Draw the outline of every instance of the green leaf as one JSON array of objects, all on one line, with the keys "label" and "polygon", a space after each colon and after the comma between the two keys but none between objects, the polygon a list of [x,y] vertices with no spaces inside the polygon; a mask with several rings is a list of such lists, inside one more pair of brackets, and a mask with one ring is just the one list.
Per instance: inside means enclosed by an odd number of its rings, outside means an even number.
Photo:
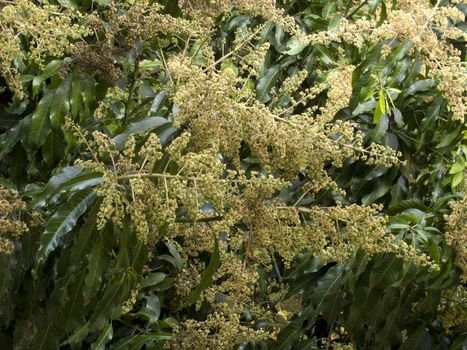
[{"label": "green leaf", "polygon": [[138,350],[144,345],[148,346],[154,343],[154,342],[158,342],[166,340],[170,340],[172,336],[171,333],[163,332],[159,332],[152,334],[137,334],[125,337],[110,346],[109,350]]},{"label": "green leaf", "polygon": [[349,276],[347,267],[341,265],[337,265],[330,268],[323,277],[319,279],[318,283],[311,296],[311,299],[317,310],[321,311],[324,317],[328,323],[332,324],[341,310],[342,304],[344,300],[343,295],[344,292],[343,287]]},{"label": "green leaf", "polygon": [[[62,297],[64,304],[60,311],[58,319],[58,326],[67,332],[71,332],[82,323],[86,322],[85,321],[84,307],[83,300],[84,302],[83,295],[84,291],[83,289],[85,273],[85,269],[83,267],[78,271],[74,271],[68,275],[70,275],[71,282],[67,282],[66,289],[66,299]],[[77,338],[79,334],[74,337]]]},{"label": "green leaf", "polygon": [[109,236],[114,234],[111,232],[106,228],[101,231],[95,232],[95,241],[87,258],[88,264],[88,272],[85,279],[84,290],[84,305],[88,305],[99,289],[104,277],[104,275],[108,268],[111,258],[112,241]]},{"label": "green leaf", "polygon": [[144,307],[140,309],[137,313],[131,315],[146,320],[147,320],[149,325],[156,323],[159,319],[161,311],[161,307],[159,298],[154,294],[149,294],[144,297],[145,301]]},{"label": "green leaf", "polygon": [[334,61],[332,57],[332,53],[329,50],[329,49],[324,46],[320,44],[316,44],[312,47],[314,48],[314,52],[317,53],[323,63],[327,65],[332,65]]},{"label": "green leaf", "polygon": [[387,14],[387,9],[385,1],[383,1],[382,4],[381,8],[380,17],[377,24],[378,28],[381,24],[383,24],[385,20],[386,20],[388,15]]},{"label": "green leaf", "polygon": [[392,181],[390,176],[385,176],[383,180],[379,180],[376,182],[376,186],[374,190],[370,193],[369,194],[362,197],[361,201],[363,205],[369,205],[373,203],[378,199],[382,197],[390,191],[392,185]]},{"label": "green leaf", "polygon": [[97,215],[99,211],[102,202],[102,198],[98,198],[89,211],[89,213],[84,221],[84,223],[81,227],[77,234],[77,237],[75,242],[70,253],[70,267],[73,269],[77,269],[81,264],[86,262],[85,257],[89,254],[92,243],[94,243],[94,238],[96,234],[96,225]]},{"label": "green leaf", "polygon": [[394,117],[394,119],[396,123],[399,128],[403,128],[405,125],[402,115],[402,114],[399,109],[395,108],[394,108],[391,110]]},{"label": "green leaf", "polygon": [[47,324],[47,321],[45,321],[44,328],[41,328],[38,332],[34,334],[31,345],[30,344],[30,349],[39,350],[44,350],[59,349],[59,341],[61,334],[58,329],[57,329],[51,324]]},{"label": "green leaf", "polygon": [[91,316],[90,321],[90,329],[93,331],[103,329],[106,323],[109,319],[113,313],[115,309],[120,308],[121,303],[126,299],[130,287],[125,277],[122,278],[117,276],[109,282],[106,287],[101,297],[98,301],[95,309]]},{"label": "green leaf", "polygon": [[53,75],[57,73],[58,73],[62,63],[62,60],[52,60],[52,61],[48,63],[45,67],[43,71],[39,76],[42,81],[44,81],[51,77]]},{"label": "green leaf", "polygon": [[219,251],[218,240],[215,236],[214,243],[214,247],[209,264],[206,270],[202,274],[200,283],[196,289],[192,292],[190,294],[184,302],[180,308],[180,309],[193,304],[197,302],[202,292],[209,287],[212,283],[212,279],[214,274],[220,266],[220,255]]},{"label": "green leaf", "polygon": [[54,129],[61,129],[63,125],[63,116],[69,111],[70,107],[70,99],[71,81],[72,83],[71,76],[62,81],[57,88],[53,90],[53,96],[50,104],[49,117],[51,124]]},{"label": "green leaf", "polygon": [[168,89],[163,89],[165,90],[161,90],[155,97],[151,106],[151,110],[150,108],[151,113],[155,113],[154,114],[158,112],[162,104],[165,100],[168,95],[169,91]]},{"label": "green leaf", "polygon": [[401,272],[400,259],[394,254],[383,254],[378,256],[375,260],[375,267],[371,270],[370,279],[370,289],[376,288],[384,288],[392,284],[398,280]]},{"label": "green leaf", "polygon": [[82,108],[83,101],[81,80],[80,80],[76,78],[74,79],[73,79],[71,84],[70,101],[69,100],[71,114],[73,118],[77,118]]},{"label": "green leaf", "polygon": [[76,344],[81,342],[88,336],[89,332],[89,323],[87,322],[82,326],[76,329],[76,330],[71,336],[66,339],[67,340],[61,344],[63,345],[71,344],[70,345]]},{"label": "green leaf", "polygon": [[378,103],[375,110],[374,114],[373,123],[377,124],[381,117],[381,116],[387,112],[386,105],[387,104],[386,101],[384,94],[385,93],[381,90],[379,94],[379,98]]},{"label": "green leaf", "polygon": [[57,133],[52,131],[47,138],[46,142],[41,148],[42,155],[45,162],[51,168],[60,160],[63,155],[63,143],[61,139],[57,134]]},{"label": "green leaf", "polygon": [[451,168],[449,172],[449,174],[456,174],[456,173],[464,171],[465,165],[460,162],[456,162]]},{"label": "green leaf", "polygon": [[379,115],[379,119],[374,130],[373,129],[372,138],[375,142],[381,140],[386,133],[389,127],[389,120],[388,115],[386,113]]},{"label": "green leaf", "polygon": [[165,273],[161,272],[155,272],[150,274],[141,282],[140,286],[141,290],[143,288],[155,286],[164,280],[167,276]]},{"label": "green leaf", "polygon": [[403,313],[401,312],[401,308],[402,300],[399,298],[396,304],[392,309],[387,315],[385,319],[383,329],[376,334],[375,338],[378,349],[386,349],[391,347],[392,345],[400,343],[402,339],[401,333],[402,329],[401,329]]},{"label": "green leaf", "polygon": [[428,79],[427,80],[423,80],[417,81],[411,85],[403,92],[404,96],[409,96],[421,91],[427,91],[434,87],[436,83],[434,80]]},{"label": "green leaf", "polygon": [[37,264],[42,263],[47,257],[49,253],[56,249],[56,248],[60,243],[61,238],[75,227],[77,220],[84,214],[87,209],[95,200],[96,196],[93,190],[84,190],[76,193],[64,204],[59,208],[47,222],[45,229],[41,236],[40,243],[36,257]]},{"label": "green leaf", "polygon": [[331,14],[333,14],[336,10],[337,5],[336,3],[331,1],[327,1],[323,7],[322,13],[322,17],[325,19],[329,18]]},{"label": "green leaf", "polygon": [[51,126],[49,116],[49,110],[54,96],[53,92],[48,91],[38,103],[35,111],[32,116],[31,125],[28,136],[28,142],[32,148],[38,148],[42,146],[45,142],[48,136],[51,131]]},{"label": "green leaf", "polygon": [[107,326],[103,329],[101,334],[97,340],[91,345],[91,350],[105,350],[106,348],[106,344],[112,340],[113,336],[113,331],[112,322],[109,322]]},{"label": "green leaf", "polygon": [[165,243],[171,254],[173,256],[175,265],[178,271],[181,271],[183,268],[184,263],[182,258],[179,253],[176,247],[172,242],[168,241]]},{"label": "green leaf", "polygon": [[147,117],[147,118],[129,125],[127,129],[118,135],[113,138],[116,145],[117,150],[122,150],[126,142],[131,135],[138,134],[142,134],[160,127],[170,125],[171,123],[170,121],[162,117]]},{"label": "green leaf", "polygon": [[0,135],[0,160],[4,158],[23,137],[23,136],[30,127],[31,122],[32,118],[32,115],[28,115],[28,116],[24,118],[17,124],[8,130],[4,133]]},{"label": "green leaf", "polygon": [[464,333],[464,334],[458,336],[457,339],[455,339],[451,345],[450,344],[449,350],[465,350],[465,349],[467,346],[467,334]]},{"label": "green leaf", "polygon": [[378,104],[378,102],[372,99],[368,101],[359,103],[352,113],[352,116],[357,116],[370,111],[374,111]]},{"label": "green leaf", "polygon": [[276,65],[268,69],[265,75],[260,78],[256,86],[257,99],[264,103],[268,102],[272,98],[269,94],[270,91],[275,84],[278,78],[280,72],[279,67]]},{"label": "green leaf", "polygon": [[232,71],[235,76],[238,76],[239,70],[238,68],[233,62],[229,61],[225,61],[221,63],[221,71],[224,71],[228,69]]},{"label": "green leaf", "polygon": [[282,52],[288,55],[293,56],[297,55],[305,49],[305,48],[310,44],[301,42],[297,37],[293,37],[288,40],[287,45],[288,50]]},{"label": "green leaf", "polygon": [[412,42],[409,40],[405,40],[399,44],[392,52],[387,58],[385,63],[386,67],[393,65],[396,62],[400,61],[408,52],[413,46]]},{"label": "green leaf", "polygon": [[456,139],[456,138],[460,136],[461,125],[459,125],[455,130],[447,134],[444,134],[444,137],[442,141],[437,145],[436,144],[436,149],[444,148],[448,146],[453,143]]},{"label": "green leaf", "polygon": [[101,7],[107,7],[111,5],[112,1],[113,0],[98,0],[98,5]]},{"label": "green leaf", "polygon": [[5,178],[0,178],[0,186],[5,188],[11,191],[17,192],[17,188],[15,184],[10,180]]},{"label": "green leaf", "polygon": [[277,350],[286,350],[291,349],[297,340],[300,339],[301,334],[303,334],[302,325],[303,327],[303,320],[299,318],[293,320],[283,329],[282,329],[277,338],[277,345],[272,349]]},{"label": "green leaf", "polygon": [[463,182],[464,177],[463,172],[459,172],[455,174],[452,180],[451,185],[452,188],[456,188],[457,186]]},{"label": "green leaf", "polygon": [[44,206],[47,204],[55,204],[63,194],[70,193],[90,188],[102,182],[102,176],[100,173],[88,172],[83,173],[83,169],[78,167],[65,167],[56,175],[51,178],[48,183],[44,192],[32,198],[31,206],[36,209]]}]

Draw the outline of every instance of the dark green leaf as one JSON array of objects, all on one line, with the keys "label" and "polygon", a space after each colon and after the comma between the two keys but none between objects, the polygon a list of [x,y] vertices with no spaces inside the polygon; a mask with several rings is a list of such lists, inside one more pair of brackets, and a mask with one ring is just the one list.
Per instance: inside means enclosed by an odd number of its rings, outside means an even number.
[{"label": "dark green leaf", "polygon": [[29,129],[28,140],[29,144],[34,148],[38,148],[44,144],[48,135],[51,131],[51,126],[49,116],[49,112],[50,106],[53,100],[54,94],[49,91],[43,97],[39,102],[34,113],[32,117],[30,131]]},{"label": "dark green leaf", "polygon": [[42,234],[36,258],[38,264],[42,263],[46,258],[60,243],[61,238],[75,227],[77,220],[84,214],[88,207],[92,204],[96,197],[96,196],[92,189],[78,192],[71,197],[69,201],[60,207],[47,222],[44,232]]},{"label": "dark green leaf", "polygon": [[161,282],[165,279],[167,275],[165,273],[161,272],[156,272],[152,273],[145,278],[140,285],[140,288],[143,288],[155,286]]},{"label": "dark green leaf", "polygon": [[175,267],[176,265],[177,270],[181,271],[183,268],[184,263],[176,247],[172,242],[168,241],[165,243],[170,252],[174,259]]},{"label": "dark green leaf", "polygon": [[109,236],[114,235],[108,228],[104,228],[102,231],[94,232],[96,237],[93,245],[87,258],[88,262],[88,271],[85,279],[84,290],[84,305],[88,305],[99,289],[109,265],[111,256],[112,242]]},{"label": "dark green leaf", "polygon": [[114,344],[111,345],[110,350],[139,350],[142,346],[146,345],[148,346],[153,343],[171,339],[171,334],[164,332],[158,332],[153,334],[137,334],[133,335],[123,338]]},{"label": "dark green leaf", "polygon": [[155,97],[151,106],[151,113],[155,113],[154,114],[158,112],[162,104],[168,95],[169,91],[167,89],[163,89],[165,90],[160,91]]},{"label": "dark green leaf", "polygon": [[400,259],[394,254],[384,254],[380,255],[376,258],[375,265],[371,272],[370,279],[370,289],[376,288],[384,288],[388,286],[397,281],[399,277],[401,272],[400,267]]},{"label": "dark green leaf", "polygon": [[268,102],[272,98],[269,94],[270,91],[275,84],[278,78],[280,71],[278,66],[273,66],[267,70],[266,74],[259,79],[257,84],[256,89],[257,96],[260,101],[264,103]]},{"label": "dark green leaf", "polygon": [[105,350],[106,348],[106,344],[112,340],[113,336],[113,329],[112,324],[110,321],[109,324],[103,329],[101,334],[97,340],[91,345],[91,350]]},{"label": "dark green leaf", "polygon": [[114,137],[114,141],[118,150],[122,150],[126,142],[131,135],[137,134],[141,134],[158,128],[162,126],[166,126],[170,125],[170,121],[164,118],[160,117],[147,117],[141,121],[133,123],[134,124],[129,125],[125,131]]},{"label": "dark green leaf", "polygon": [[57,134],[57,133],[52,131],[48,136],[46,142],[41,148],[42,155],[45,162],[49,167],[53,167],[61,158],[63,155],[63,143],[61,139]]}]

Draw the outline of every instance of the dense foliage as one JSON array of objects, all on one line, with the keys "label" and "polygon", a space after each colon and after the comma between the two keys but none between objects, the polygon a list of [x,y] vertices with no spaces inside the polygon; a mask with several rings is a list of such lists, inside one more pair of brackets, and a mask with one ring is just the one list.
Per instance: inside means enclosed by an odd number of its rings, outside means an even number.
[{"label": "dense foliage", "polygon": [[282,0],[113,0],[0,0],[0,349],[9,349],[391,349],[464,349],[467,345],[467,201],[464,190],[467,158],[465,38],[467,6],[460,1],[390,0]]}]

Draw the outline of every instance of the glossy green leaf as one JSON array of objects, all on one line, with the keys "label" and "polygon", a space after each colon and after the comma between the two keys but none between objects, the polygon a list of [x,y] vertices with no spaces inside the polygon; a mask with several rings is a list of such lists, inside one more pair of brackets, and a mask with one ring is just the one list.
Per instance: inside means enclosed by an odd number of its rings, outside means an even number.
[{"label": "glossy green leaf", "polygon": [[428,130],[433,127],[434,122],[440,118],[441,109],[444,104],[444,100],[442,97],[438,97],[430,106],[425,113],[424,117],[422,121],[421,131],[425,131]]},{"label": "glossy green leaf", "polygon": [[388,286],[395,282],[399,277],[401,272],[400,269],[400,259],[394,254],[385,254],[377,256],[375,263],[375,267],[372,269],[370,277],[370,288],[383,288]]},{"label": "glossy green leaf", "polygon": [[167,276],[165,273],[161,272],[155,272],[150,274],[141,282],[140,287],[141,288],[143,288],[155,286],[164,280]]},{"label": "glossy green leaf", "polygon": [[132,135],[145,133],[163,126],[168,126],[171,122],[164,118],[160,117],[147,117],[141,121],[133,123],[134,124],[129,125],[125,131],[121,133],[114,137],[114,141],[118,150],[122,150],[124,146],[129,137]]},{"label": "glossy green leaf", "polygon": [[83,101],[81,80],[80,80],[76,78],[72,80],[71,85],[70,98],[69,102],[70,106],[70,111],[73,118],[76,119],[78,116],[82,108]]},{"label": "glossy green leaf", "polygon": [[279,334],[277,340],[276,346],[273,347],[274,350],[286,350],[291,349],[294,344],[300,337],[303,332],[302,327],[303,321],[299,319],[293,319]]},{"label": "glossy green leaf", "polygon": [[102,330],[101,334],[97,340],[91,345],[91,350],[105,350],[107,347],[107,343],[111,341],[114,335],[113,330],[112,324],[110,321],[109,324]]},{"label": "glossy green leaf", "polygon": [[71,83],[72,81],[70,76],[62,81],[58,87],[53,91],[53,96],[50,105],[49,115],[51,126],[55,129],[61,129],[64,124],[64,115],[69,111],[70,107],[70,97]]},{"label": "glossy green leaf", "polygon": [[[85,323],[84,303],[83,292],[84,294],[83,285],[84,285],[85,269],[83,267],[78,271],[73,271],[70,277],[71,281],[66,284],[66,299],[62,301],[65,303],[60,310],[58,321],[58,326],[69,332],[74,331],[81,324]],[[82,334],[87,333],[86,329],[79,329],[82,331],[73,335],[75,336],[70,341],[76,341]]]},{"label": "glossy green leaf", "polygon": [[37,106],[35,111],[32,116],[31,124],[28,136],[28,141],[31,147],[38,148],[43,145],[46,141],[47,137],[51,131],[51,126],[49,116],[49,112],[52,101],[54,96],[53,92],[48,91],[39,102]]},{"label": "glossy green leaf", "polygon": [[293,56],[298,54],[302,52],[308,45],[309,44],[301,42],[298,38],[294,37],[293,37],[288,40],[287,45],[288,50],[284,51],[285,54]]},{"label": "glossy green leaf", "polygon": [[17,124],[8,130],[4,133],[0,135],[0,160],[4,158],[23,137],[29,128],[31,124],[32,119],[32,115],[29,115],[24,118]]},{"label": "glossy green leaf", "polygon": [[60,244],[62,237],[74,228],[78,219],[85,213],[87,209],[95,200],[96,196],[93,190],[86,190],[75,193],[69,201],[62,205],[47,222],[44,231],[41,236],[40,244],[37,253],[36,260],[39,265],[41,263],[47,258],[48,254],[57,248]]},{"label": "glossy green leaf", "polygon": [[386,113],[387,112],[386,105],[387,104],[383,91],[380,91],[378,102],[374,114],[373,122],[376,124],[378,123],[382,115]]},{"label": "glossy green leaf", "polygon": [[67,338],[65,342],[61,343],[63,345],[71,344],[70,345],[76,344],[81,342],[88,336],[89,332],[89,325],[90,324],[86,323],[84,325],[76,329],[76,330],[71,336]]},{"label": "glossy green leaf", "polygon": [[98,330],[102,330],[105,326],[106,322],[110,319],[112,314],[115,310],[120,308],[120,304],[128,297],[129,291],[128,281],[124,279],[116,277],[109,282],[104,290],[101,298],[97,304],[95,309],[91,316],[90,321],[90,329],[93,331]]},{"label": "glossy green leaf", "polygon": [[111,345],[110,350],[139,350],[142,346],[147,345],[153,344],[154,342],[158,342],[172,339],[171,338],[171,334],[166,332],[157,332],[153,334],[137,334],[133,335],[123,338],[119,341]]},{"label": "glossy green leaf", "polygon": [[438,149],[444,148],[448,146],[453,143],[455,139],[459,137],[460,135],[461,126],[459,125],[455,130],[445,135],[440,143],[437,144],[436,147]]},{"label": "glossy green leaf", "polygon": [[176,247],[172,242],[168,241],[165,243],[171,254],[173,256],[175,265],[178,270],[181,271],[183,268],[184,263]]},{"label": "glossy green leaf", "polygon": [[257,96],[260,101],[264,103],[268,102],[272,98],[269,94],[270,91],[275,84],[278,78],[280,71],[278,66],[273,66],[267,70],[266,74],[259,79],[256,86],[256,90]]},{"label": "glossy green leaf", "polygon": [[426,79],[428,80],[421,80],[414,83],[407,88],[403,93],[405,96],[409,96],[421,91],[426,91],[430,89],[435,85],[435,81],[430,79]]},{"label": "glossy green leaf", "polygon": [[317,286],[313,290],[311,297],[311,299],[316,308],[322,312],[324,317],[328,322],[333,323],[340,311],[343,300],[344,286],[349,276],[347,268],[341,265],[337,265],[330,268],[327,272],[318,282]]},{"label": "glossy green leaf", "polygon": [[112,241],[109,236],[114,233],[105,228],[100,231],[94,232],[94,243],[87,257],[88,262],[87,265],[87,274],[85,278],[84,289],[84,305],[88,305],[99,290],[99,289],[104,278],[104,275],[107,270],[110,263],[112,243]]},{"label": "glossy green leaf", "polygon": [[169,92],[167,89],[163,89],[165,90],[161,90],[155,97],[152,103],[150,111],[155,114],[156,113],[158,112],[161,107],[161,106],[167,97]]},{"label": "glossy green leaf", "polygon": [[41,148],[42,156],[46,164],[50,167],[52,167],[57,164],[63,155],[63,143],[61,139],[57,134],[57,133],[52,131],[48,136],[46,142]]}]

